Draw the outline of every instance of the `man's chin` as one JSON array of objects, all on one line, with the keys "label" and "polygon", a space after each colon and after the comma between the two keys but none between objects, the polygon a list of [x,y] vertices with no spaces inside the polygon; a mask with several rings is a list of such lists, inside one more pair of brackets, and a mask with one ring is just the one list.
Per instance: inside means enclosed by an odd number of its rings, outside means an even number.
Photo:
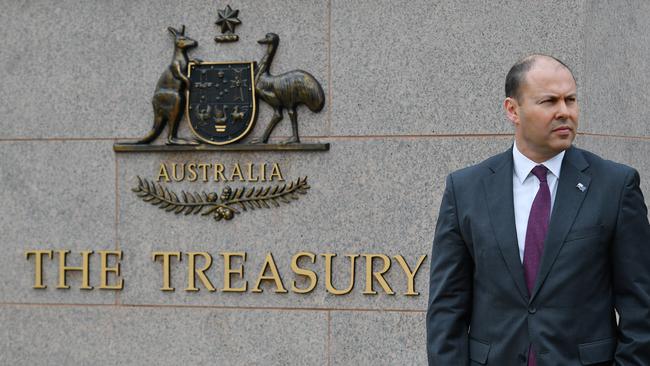
[{"label": "man's chin", "polygon": [[552,140],[552,144],[566,147],[570,146],[575,138],[576,135],[574,131],[570,130],[561,130],[553,133]]},{"label": "man's chin", "polygon": [[569,139],[568,139],[560,141],[552,146],[552,150],[557,154],[558,154],[570,148],[572,144],[573,140],[573,138]]}]

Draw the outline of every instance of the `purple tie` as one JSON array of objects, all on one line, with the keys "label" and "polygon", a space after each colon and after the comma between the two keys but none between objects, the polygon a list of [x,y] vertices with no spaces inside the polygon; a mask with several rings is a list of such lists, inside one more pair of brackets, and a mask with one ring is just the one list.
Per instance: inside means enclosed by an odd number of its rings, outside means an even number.
[{"label": "purple tie", "polygon": [[[533,201],[529,216],[526,234],[523,263],[524,267],[524,273],[529,294],[531,294],[535,285],[543,250],[543,245],[547,232],[550,216],[551,200],[550,191],[547,182],[547,175],[548,169],[542,165],[538,165],[532,169],[532,174],[538,178],[540,183],[538,191]],[[536,361],[534,352],[531,344],[528,357],[528,366],[536,366]]]}]

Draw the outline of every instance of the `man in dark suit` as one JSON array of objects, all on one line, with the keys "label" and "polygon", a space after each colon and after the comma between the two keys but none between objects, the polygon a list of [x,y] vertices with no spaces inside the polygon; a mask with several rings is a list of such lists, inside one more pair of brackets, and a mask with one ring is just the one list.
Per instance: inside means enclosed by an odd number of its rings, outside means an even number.
[{"label": "man in dark suit", "polygon": [[650,365],[650,226],[637,172],[630,167],[605,160],[591,153],[572,146],[578,125],[578,106],[575,80],[569,68],[552,56],[532,55],[517,62],[507,75],[505,110],[515,129],[515,142],[512,148],[477,165],[454,172],[448,176],[438,218],[433,245],[427,318],[427,344],[429,365],[565,366],[580,365]]}]

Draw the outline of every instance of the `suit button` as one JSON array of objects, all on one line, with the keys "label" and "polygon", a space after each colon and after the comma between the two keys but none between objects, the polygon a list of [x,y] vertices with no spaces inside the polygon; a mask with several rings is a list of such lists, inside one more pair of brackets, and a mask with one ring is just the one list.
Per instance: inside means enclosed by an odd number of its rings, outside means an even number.
[{"label": "suit button", "polygon": [[535,314],[536,312],[536,308],[533,306],[531,306],[528,308],[528,312],[531,314]]}]

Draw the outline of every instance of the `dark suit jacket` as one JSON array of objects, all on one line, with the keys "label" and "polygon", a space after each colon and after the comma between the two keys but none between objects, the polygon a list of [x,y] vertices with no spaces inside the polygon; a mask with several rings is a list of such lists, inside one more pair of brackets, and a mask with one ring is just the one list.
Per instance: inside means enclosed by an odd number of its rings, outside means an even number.
[{"label": "dark suit jacket", "polygon": [[[522,262],[519,257],[513,206],[513,162],[511,150],[491,158],[477,165],[453,173],[448,177],[436,228],[431,263],[429,303],[427,315],[427,343],[429,364],[439,366],[466,365],[526,365],[527,351],[531,343],[536,351],[538,366],[605,365],[650,365],[650,228],[637,172],[632,168],[603,159],[589,152],[572,147],[565,154],[536,285],[530,297],[525,282]],[[615,308],[620,315],[620,325],[616,321]],[[587,189],[582,191],[576,187],[581,182]]]}]

